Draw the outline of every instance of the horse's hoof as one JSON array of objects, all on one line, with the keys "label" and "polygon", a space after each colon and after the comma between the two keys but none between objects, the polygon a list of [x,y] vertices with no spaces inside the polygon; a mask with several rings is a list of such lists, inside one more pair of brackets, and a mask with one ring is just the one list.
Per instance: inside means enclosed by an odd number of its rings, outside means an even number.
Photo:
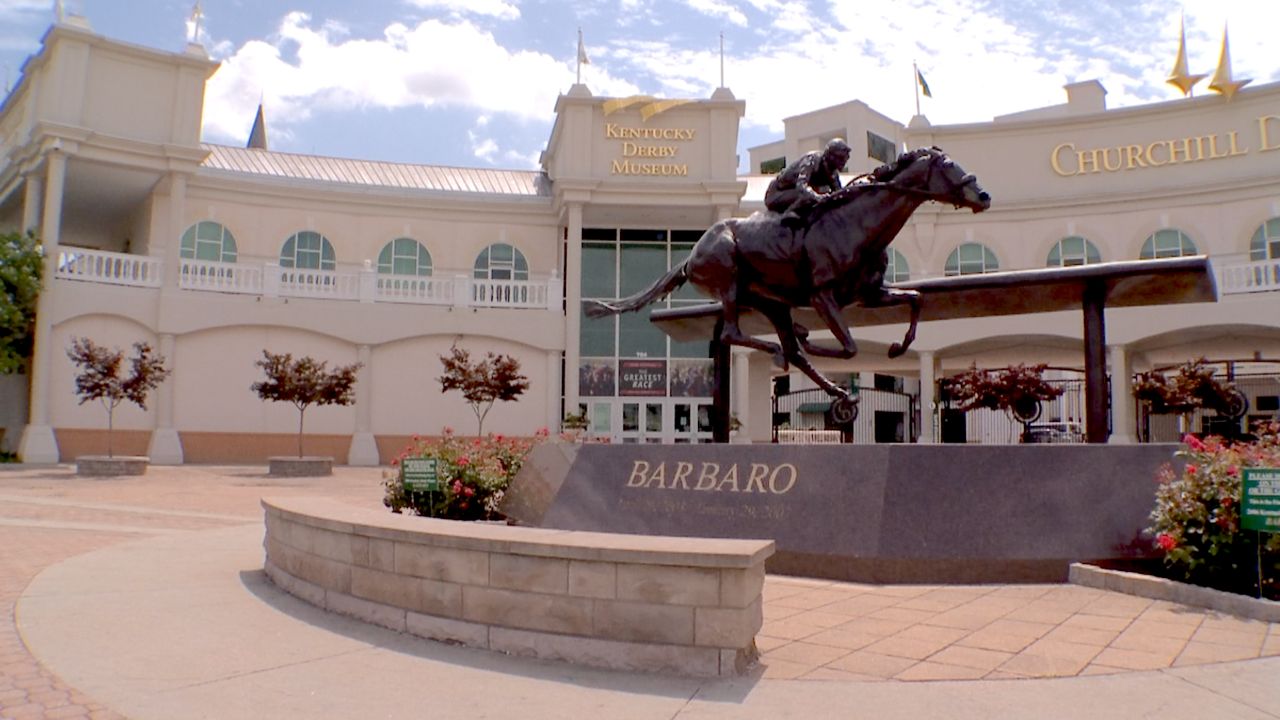
[{"label": "horse's hoof", "polygon": [[904,354],[906,350],[902,343],[895,342],[889,347],[888,356],[891,359],[896,358]]}]

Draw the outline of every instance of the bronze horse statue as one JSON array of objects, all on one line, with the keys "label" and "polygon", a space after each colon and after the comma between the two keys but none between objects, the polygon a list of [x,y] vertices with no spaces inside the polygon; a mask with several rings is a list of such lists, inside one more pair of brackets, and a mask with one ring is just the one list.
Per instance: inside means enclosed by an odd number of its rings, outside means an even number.
[{"label": "bronze horse statue", "polygon": [[[850,393],[821,374],[807,359],[807,355],[848,359],[857,353],[856,345],[840,313],[848,304],[870,307],[910,304],[910,324],[902,341],[891,346],[888,357],[902,356],[914,339],[921,308],[919,291],[884,286],[884,275],[888,264],[887,248],[919,206],[928,200],[969,208],[976,214],[990,207],[990,197],[975,180],[938,148],[924,148],[902,154],[899,158],[823,197],[811,214],[806,228],[794,231],[782,225],[776,212],[759,211],[746,218],[730,218],[707,229],[686,260],[641,292],[613,303],[584,301],[584,313],[592,318],[639,310],[689,282],[722,305],[721,342],[749,347],[773,354],[775,363],[785,369],[791,362],[834,398],[833,414],[839,422],[849,422],[857,412]],[[810,344],[808,329],[792,320],[791,308],[811,306],[839,343],[839,349]],[[744,335],[738,323],[744,308],[761,312],[775,328],[779,343]]]}]

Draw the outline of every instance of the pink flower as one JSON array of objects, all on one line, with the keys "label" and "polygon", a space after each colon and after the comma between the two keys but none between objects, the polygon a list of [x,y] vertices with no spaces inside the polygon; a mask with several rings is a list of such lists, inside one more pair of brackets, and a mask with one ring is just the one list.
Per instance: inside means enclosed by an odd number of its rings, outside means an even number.
[{"label": "pink flower", "polygon": [[502,434],[497,434],[493,436],[495,441],[499,442],[503,441],[504,437]]},{"label": "pink flower", "polygon": [[1156,537],[1156,542],[1159,547],[1166,552],[1175,549],[1178,545],[1177,540],[1171,535],[1167,533],[1161,533]]},{"label": "pink flower", "polygon": [[462,456],[457,459],[455,464],[461,467],[465,467],[469,465],[470,461],[468,456]]},{"label": "pink flower", "polygon": [[1182,442],[1195,451],[1203,451],[1206,447],[1200,439],[1193,435],[1188,433],[1183,437]]},{"label": "pink flower", "polygon": [[1229,466],[1226,472],[1228,476],[1234,477],[1239,475],[1239,468],[1236,466]]},{"label": "pink flower", "polygon": [[452,485],[452,489],[454,494],[460,494],[463,486],[460,480],[455,480]]},{"label": "pink flower", "polygon": [[454,429],[448,426],[445,426],[442,431],[445,436],[452,436],[454,433]]},{"label": "pink flower", "polygon": [[474,496],[475,492],[473,488],[467,486],[463,488],[462,494],[466,496],[466,497],[470,497]]}]

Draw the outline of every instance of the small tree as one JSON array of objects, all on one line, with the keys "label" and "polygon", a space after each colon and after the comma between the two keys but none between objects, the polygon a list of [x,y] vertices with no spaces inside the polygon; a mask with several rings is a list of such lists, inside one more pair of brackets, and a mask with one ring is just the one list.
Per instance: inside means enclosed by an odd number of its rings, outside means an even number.
[{"label": "small tree", "polygon": [[0,374],[10,374],[21,370],[32,350],[37,299],[41,288],[42,252],[35,236],[29,232],[25,235],[14,232],[0,235]]},{"label": "small tree", "polygon": [[1042,401],[1055,399],[1065,392],[1043,380],[1043,372],[1048,368],[1046,364],[1009,366],[999,370],[980,370],[975,365],[959,375],[944,380],[943,385],[950,398],[959,404],[959,408],[964,411],[982,408],[1006,411],[1024,426],[1023,441],[1027,440],[1029,424],[1035,421],[1039,416]]},{"label": "small tree", "polygon": [[290,353],[275,354],[263,349],[263,359],[254,363],[265,371],[267,379],[253,384],[251,388],[263,400],[292,402],[299,411],[298,456],[303,457],[303,434],[305,411],[310,405],[351,405],[354,401],[353,388],[361,363],[337,367],[331,372],[327,370],[327,362],[318,362],[310,357],[302,357],[295,361]]},{"label": "small tree", "polygon": [[459,390],[478,418],[478,435],[483,435],[483,422],[496,400],[513,401],[529,387],[528,379],[521,374],[519,362],[510,356],[488,352],[485,359],[472,363],[469,352],[454,345],[448,355],[439,356],[445,372],[438,379],[444,392]]},{"label": "small tree", "polygon": [[145,410],[147,395],[171,373],[164,366],[165,358],[154,353],[148,343],[141,342],[133,344],[134,356],[130,359],[131,371],[129,377],[121,377],[123,353],[120,349],[111,350],[98,345],[88,338],[74,338],[67,355],[81,370],[76,377],[76,391],[81,404],[93,400],[101,400],[108,413],[108,432],[107,451],[109,457],[113,456],[112,438],[114,409],[124,400],[129,400]]}]

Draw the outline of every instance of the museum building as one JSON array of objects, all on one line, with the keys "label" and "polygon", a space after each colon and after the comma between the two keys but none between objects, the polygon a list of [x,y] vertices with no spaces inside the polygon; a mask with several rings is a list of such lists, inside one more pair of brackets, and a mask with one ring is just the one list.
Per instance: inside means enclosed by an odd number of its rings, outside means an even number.
[{"label": "museum building", "polygon": [[[516,357],[531,387],[518,401],[496,407],[484,429],[517,436],[560,427],[567,408],[584,410],[589,432],[621,442],[697,442],[710,440],[711,367],[706,342],[674,342],[640,313],[597,321],[581,316],[581,300],[623,298],[680,262],[714,221],[758,210],[771,173],[835,136],[846,137],[854,150],[846,175],[867,172],[905,148],[937,145],[977,177],[993,198],[992,210],[976,215],[929,203],[920,208],[890,250],[891,281],[1201,253],[1212,261],[1220,302],[1106,311],[1113,443],[1138,440],[1138,416],[1126,382],[1133,372],[1205,357],[1235,377],[1258,377],[1249,387],[1252,418],[1275,416],[1280,380],[1280,84],[1110,111],[1096,81],[1068,85],[1066,103],[971,125],[933,126],[921,115],[903,125],[855,101],[786,119],[784,138],[749,151],[753,175],[739,176],[736,149],[745,104],[724,87],[699,100],[597,97],[579,83],[557,99],[551,135],[537,171],[455,168],[271,152],[262,133],[246,149],[200,142],[204,84],[218,67],[198,44],[176,54],[110,40],[74,17],[51,27],[0,110],[0,230],[34,229],[46,250],[46,285],[39,304],[35,354],[28,375],[0,378],[5,444],[31,463],[64,460],[103,449],[107,414],[96,404],[78,405],[67,347],[78,336],[121,349],[143,340],[159,350],[174,371],[144,410],[125,404],[116,412],[116,448],[160,463],[253,461],[292,451],[298,413],[291,405],[264,403],[250,390],[263,349],[361,366],[354,405],[308,412],[306,451],[354,464],[386,463],[414,435],[474,431],[474,417],[458,393],[441,394],[439,357],[453,346]],[[966,368],[1042,361],[1068,374],[1082,362],[1078,311],[923,323],[911,351],[894,361],[885,356],[902,326],[854,328],[861,352],[855,359],[822,366],[870,389],[888,377],[908,400],[899,409],[864,413],[857,423],[897,423],[895,440],[933,442],[943,438],[937,379]],[[779,421],[768,356],[734,349],[732,399],[739,441],[769,442]],[[707,301],[687,286],[654,307],[694,306]],[[972,432],[966,441],[1006,442],[1004,435]],[[1066,408],[1053,417],[1065,422],[1083,417]]]}]

